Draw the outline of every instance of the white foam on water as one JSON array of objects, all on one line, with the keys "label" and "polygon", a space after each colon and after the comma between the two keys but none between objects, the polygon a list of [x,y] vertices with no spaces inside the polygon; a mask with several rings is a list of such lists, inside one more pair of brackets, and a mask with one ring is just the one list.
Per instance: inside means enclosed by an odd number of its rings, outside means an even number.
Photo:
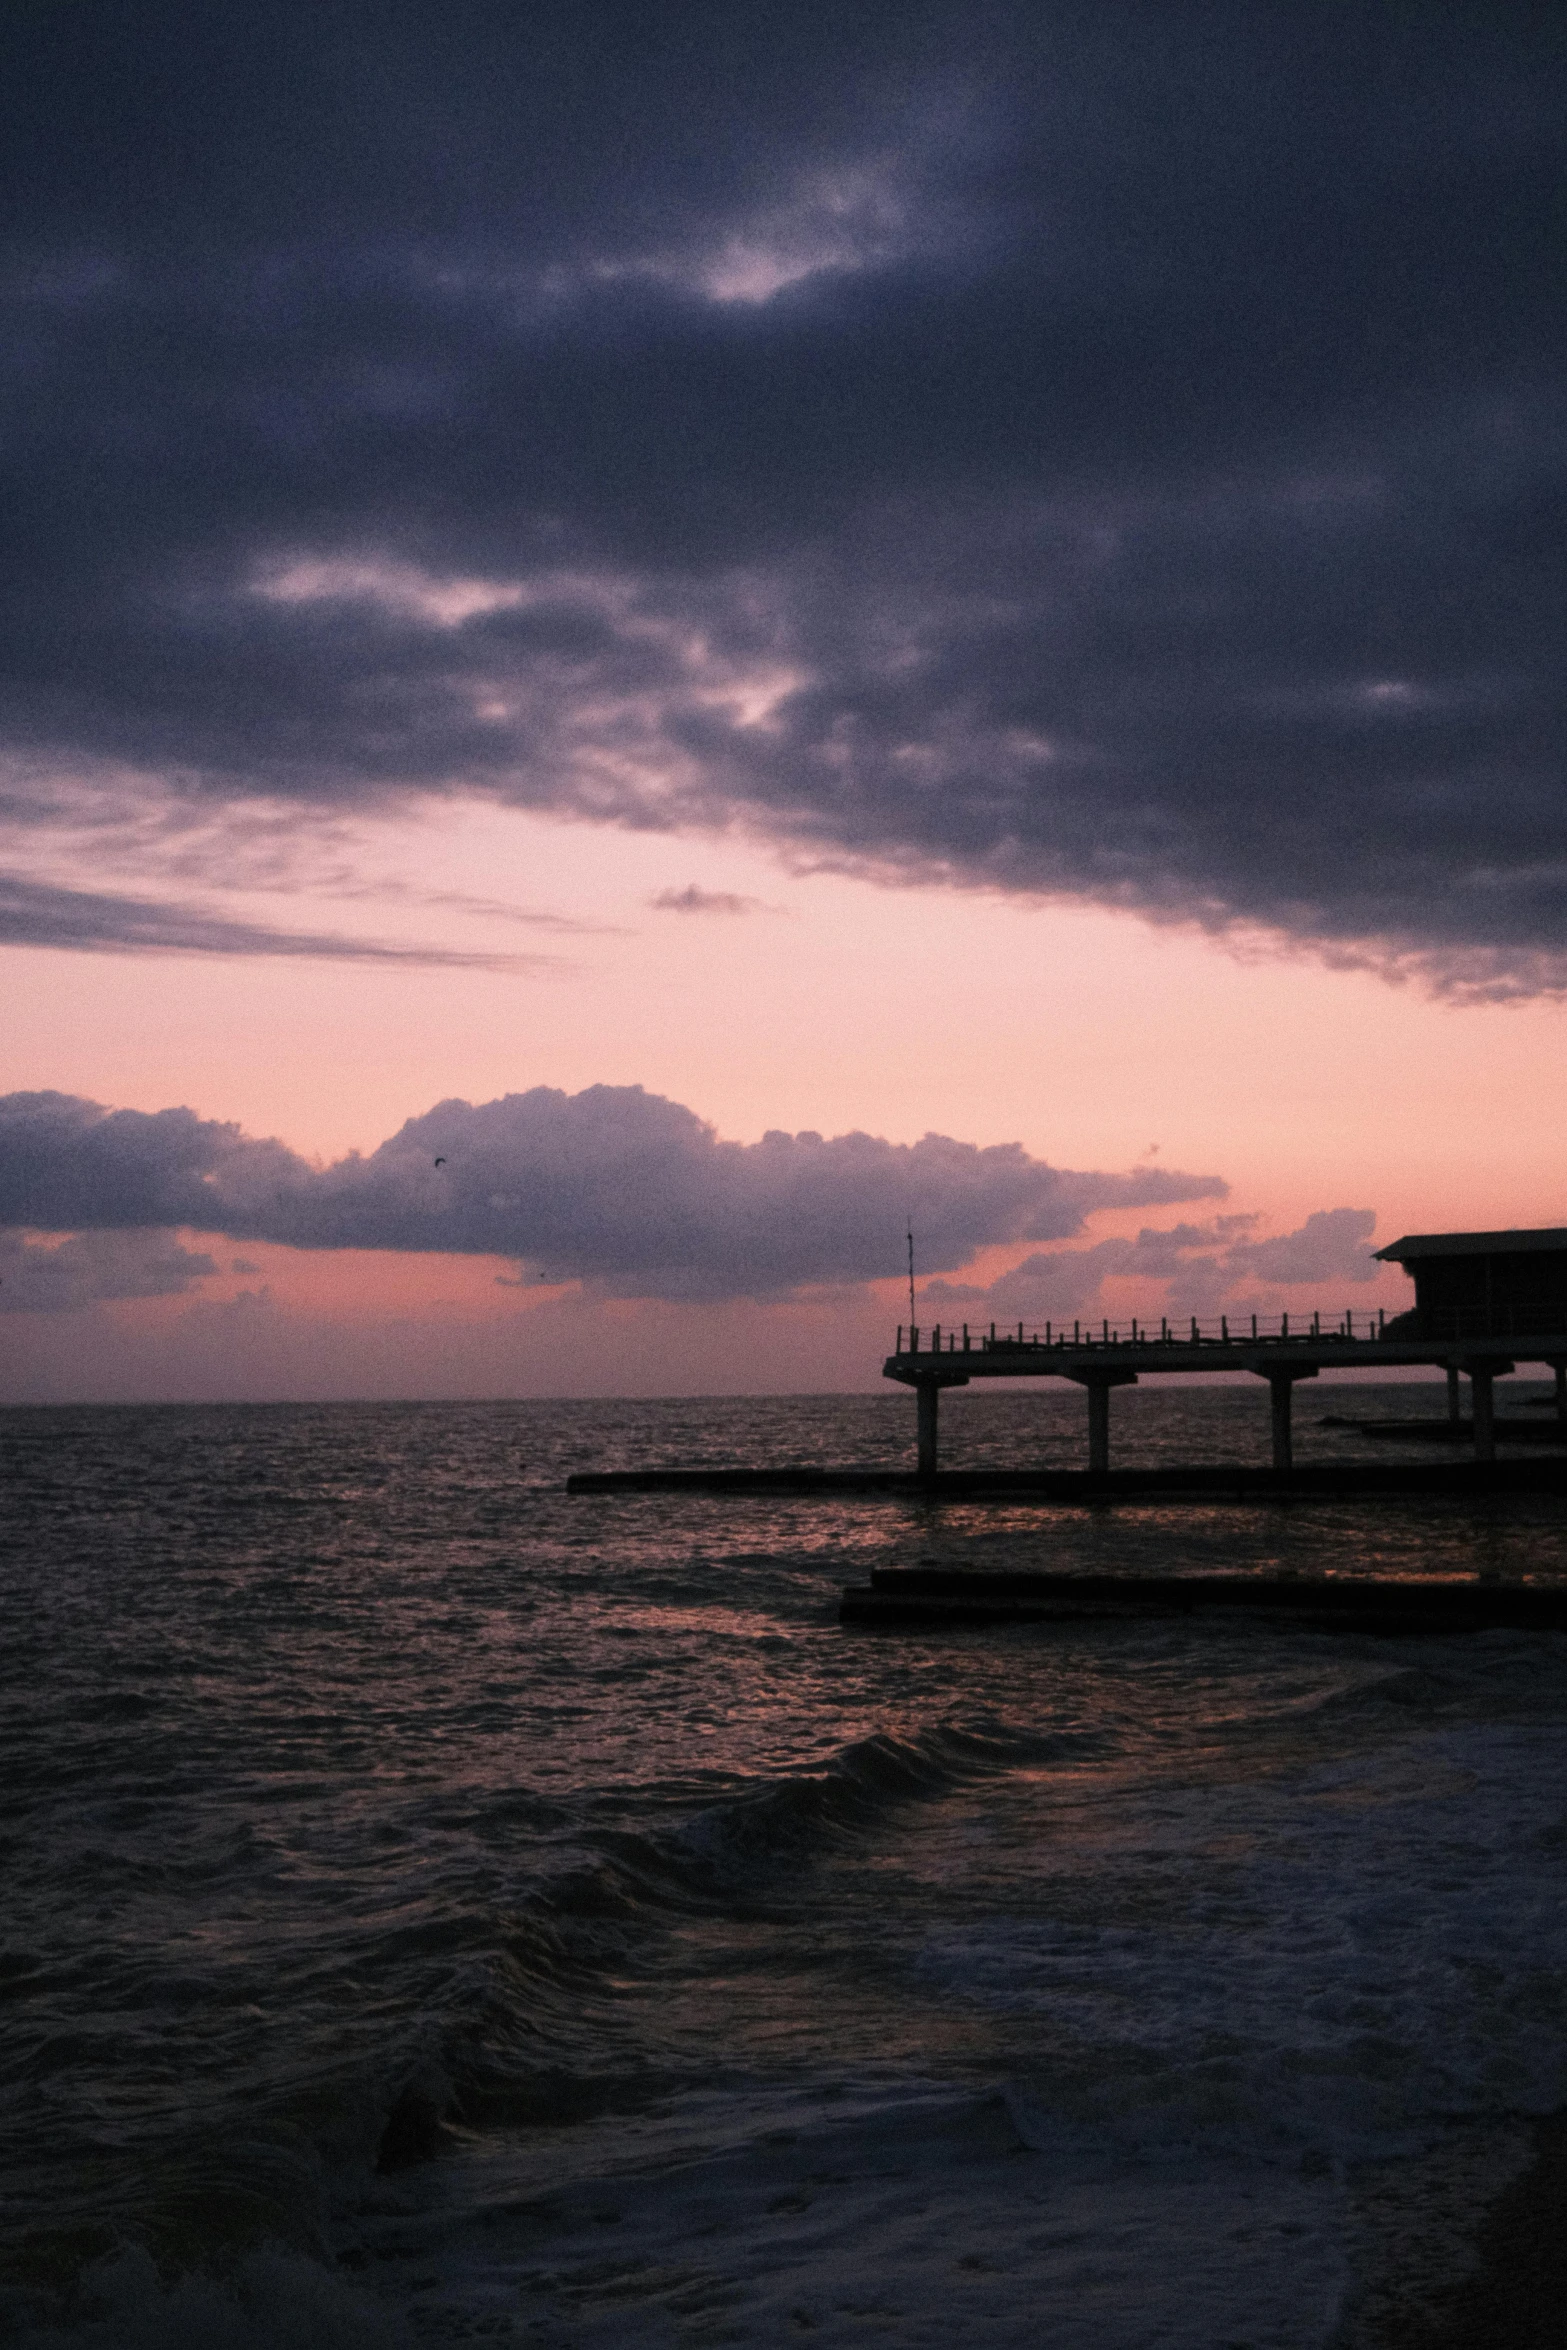
[{"label": "white foam on water", "polygon": [[[1559,1724],[1475,1723],[1300,1772],[1161,1798],[1121,1852],[1105,1917],[974,1915],[930,1935],[917,1968],[949,2000],[1040,2019],[1054,2037],[1027,2081],[1023,2122],[1033,2144],[1071,2156],[1148,2154],[1181,2146],[1280,2158],[1313,2150],[1339,2164],[1413,2150],[1451,2117],[1546,2111],[1567,2098],[1567,1986],[1561,1965],[1560,1846],[1566,1829],[1567,1729]],[[1161,1889],[1154,1917],[1137,1919],[1139,1861]]]},{"label": "white foam on water", "polygon": [[697,2160],[562,2178],[547,2194],[508,2194],[500,2160],[487,2197],[474,2170],[450,2180],[437,2208],[389,2207],[367,2219],[362,2247],[379,2272],[379,2288],[407,2302],[419,2335],[509,2329],[535,2343],[605,2350],[663,2350],[700,2339],[845,2345],[880,2336],[915,2348],[967,2341],[1001,2350],[1128,2350],[1158,2343],[1172,2350],[1319,2350],[1339,2323],[1350,2277],[1341,2251],[1343,2190],[1334,2180],[1219,2161],[1173,2163],[1067,2176],[1025,2143],[1005,2095],[896,2101],[841,2121],[804,2123]]}]

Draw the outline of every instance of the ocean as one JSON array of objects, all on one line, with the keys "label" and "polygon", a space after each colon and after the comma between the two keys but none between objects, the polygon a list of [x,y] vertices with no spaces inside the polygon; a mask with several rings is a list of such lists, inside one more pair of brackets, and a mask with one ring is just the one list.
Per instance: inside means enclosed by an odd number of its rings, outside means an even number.
[{"label": "ocean", "polygon": [[[1567,1845],[1567,1640],[1505,1632],[1400,1641],[1192,1618],[895,1635],[839,1628],[837,1590],[878,1565],[1557,1576],[1567,1567],[1559,1508],[1546,1497],[1344,1505],[1097,1508],[863,1498],[567,1497],[571,1470],[660,1463],[905,1460],[913,1444],[911,1400],[895,1394],[777,1400],[39,1409],[0,1413],[0,1971],[5,2254],[0,2340],[65,2350],[351,2350],[471,2340],[634,2350],[727,2342],[1286,2350],[1374,2342],[1464,2268],[1478,2211],[1528,2160],[1530,2120],[1567,2102],[1567,1990],[1560,1905]],[[1267,1389],[1256,1384],[1118,1394],[1113,1458],[1267,1458]],[[943,1462],[1080,1460],[1082,1397],[1052,1390],[947,1400]],[[1298,1458],[1370,1452],[1324,1413],[1446,1408],[1441,1388],[1296,1393]]]}]

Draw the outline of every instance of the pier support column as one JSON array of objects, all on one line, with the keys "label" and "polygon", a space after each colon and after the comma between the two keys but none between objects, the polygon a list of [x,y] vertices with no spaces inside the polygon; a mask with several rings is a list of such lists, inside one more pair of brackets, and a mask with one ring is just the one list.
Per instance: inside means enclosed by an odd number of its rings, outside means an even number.
[{"label": "pier support column", "polygon": [[1106,1473],[1109,1465],[1109,1385],[1098,1381],[1089,1384],[1087,1390],[1088,1414],[1088,1459],[1090,1473]]},{"label": "pier support column", "polygon": [[1473,1434],[1475,1457],[1480,1460],[1494,1460],[1495,1453],[1493,1375],[1489,1367],[1473,1366],[1471,1372]]},{"label": "pier support column", "polygon": [[1297,1380],[1319,1376],[1317,1366],[1291,1365],[1281,1368],[1269,1368],[1265,1374],[1269,1382],[1271,1398],[1272,1469],[1281,1477],[1289,1477],[1293,1468],[1292,1425],[1292,1387]]},{"label": "pier support column", "polygon": [[1567,1362],[1556,1359],[1547,1365],[1554,1371],[1556,1419],[1561,1427],[1567,1428]]},{"label": "pier support column", "polygon": [[1471,1384],[1474,1449],[1476,1460],[1492,1461],[1495,1457],[1495,1428],[1493,1383],[1495,1376],[1513,1371],[1514,1365],[1509,1360],[1474,1361],[1467,1365]]},{"label": "pier support column", "polygon": [[1089,1370],[1066,1374],[1087,1389],[1089,1450],[1088,1466],[1090,1474],[1105,1474],[1109,1466],[1109,1392],[1112,1387],[1137,1383],[1137,1374],[1128,1370]]},{"label": "pier support column", "polygon": [[940,1387],[935,1379],[923,1378],[917,1382],[917,1414],[918,1474],[923,1481],[934,1481],[937,1472],[938,1450],[938,1414]]},{"label": "pier support column", "polygon": [[1449,1364],[1446,1372],[1449,1420],[1452,1427],[1458,1429],[1462,1418],[1459,1371],[1456,1365]]}]

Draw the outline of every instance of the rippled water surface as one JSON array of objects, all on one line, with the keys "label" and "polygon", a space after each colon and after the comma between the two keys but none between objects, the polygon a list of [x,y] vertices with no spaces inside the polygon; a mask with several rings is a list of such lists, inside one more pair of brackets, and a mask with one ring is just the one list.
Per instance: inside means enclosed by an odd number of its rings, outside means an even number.
[{"label": "rippled water surface", "polygon": [[[564,1494],[572,1469],[655,1462],[896,1461],[912,1437],[905,1397],[699,1403],[40,1410],[0,1415],[4,2105],[8,2263],[0,2335],[75,2344],[823,2341],[1314,2344],[1352,2337],[1460,2236],[1464,2192],[1520,2160],[1519,2119],[1567,2096],[1567,1996],[1560,1919],[1567,1813],[1567,1642],[1510,1634],[1399,1643],[1188,1620],[889,1637],[838,1628],[837,1588],[879,1564],[1550,1575],[1567,1567],[1557,1503],[1124,1509]],[[1261,1458],[1266,1389],[1116,1397],[1119,1457]],[[949,1460],[1075,1460],[1082,1399],[1049,1393],[948,1402]],[[1300,1457],[1364,1450],[1331,1411],[1444,1407],[1437,1389],[1297,1395]]]}]

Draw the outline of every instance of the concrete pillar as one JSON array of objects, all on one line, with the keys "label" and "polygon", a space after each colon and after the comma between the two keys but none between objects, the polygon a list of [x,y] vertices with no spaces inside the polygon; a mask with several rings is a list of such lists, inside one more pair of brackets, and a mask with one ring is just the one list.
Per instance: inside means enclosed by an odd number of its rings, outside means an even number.
[{"label": "concrete pillar", "polygon": [[1107,1473],[1109,1464],[1109,1382],[1094,1380],[1087,1383],[1089,1446],[1089,1473]]},{"label": "concrete pillar", "polygon": [[922,1378],[917,1382],[918,1474],[924,1480],[934,1480],[937,1471],[939,1383],[933,1378]]},{"label": "concrete pillar", "polygon": [[1462,1416],[1460,1394],[1459,1373],[1456,1365],[1449,1365],[1446,1372],[1448,1401],[1448,1414],[1451,1425],[1456,1428],[1460,1425]]},{"label": "concrete pillar", "polygon": [[1091,1474],[1104,1474],[1109,1467],[1109,1391],[1114,1386],[1137,1384],[1136,1372],[1106,1368],[1089,1371],[1073,1370],[1065,1374],[1086,1389],[1087,1394],[1089,1427],[1089,1470]]},{"label": "concrete pillar", "polygon": [[1317,1365],[1292,1363],[1286,1366],[1268,1366],[1262,1373],[1269,1380],[1271,1399],[1272,1461],[1275,1472],[1282,1477],[1289,1477],[1293,1467],[1292,1428],[1292,1387],[1297,1380],[1319,1376]]},{"label": "concrete pillar", "polygon": [[1474,1364],[1470,1370],[1475,1459],[1489,1461],[1495,1458],[1493,1382],[1493,1367],[1488,1364]]}]

